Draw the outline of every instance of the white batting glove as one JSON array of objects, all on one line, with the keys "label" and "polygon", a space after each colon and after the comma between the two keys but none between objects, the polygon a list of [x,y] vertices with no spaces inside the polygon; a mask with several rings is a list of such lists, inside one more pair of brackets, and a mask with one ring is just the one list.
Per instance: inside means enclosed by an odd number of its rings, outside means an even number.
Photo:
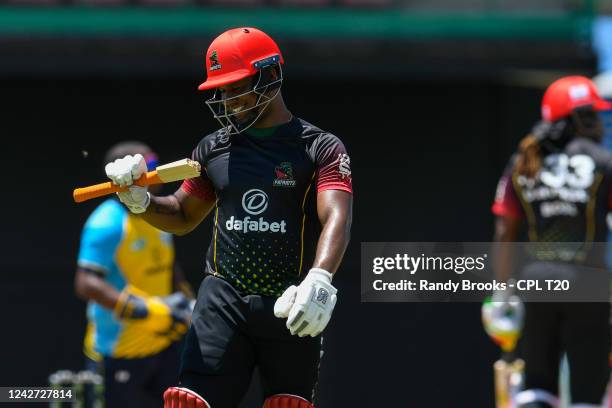
[{"label": "white batting glove", "polygon": [[148,171],[145,159],[140,153],[133,156],[128,155],[123,158],[119,159],[107,164],[105,168],[106,175],[110,178],[113,183],[122,187],[130,186],[127,191],[117,193],[120,201],[124,203],[132,213],[136,214],[143,213],[147,208],[150,203],[150,197],[147,187],[133,185],[133,181],[139,178]]},{"label": "white batting glove", "polygon": [[337,289],[331,285],[332,274],[320,268],[312,268],[299,286],[290,286],[276,302],[274,309],[275,316],[281,318],[287,318],[287,327],[293,335],[315,337],[325,329],[330,319],[337,300]]}]

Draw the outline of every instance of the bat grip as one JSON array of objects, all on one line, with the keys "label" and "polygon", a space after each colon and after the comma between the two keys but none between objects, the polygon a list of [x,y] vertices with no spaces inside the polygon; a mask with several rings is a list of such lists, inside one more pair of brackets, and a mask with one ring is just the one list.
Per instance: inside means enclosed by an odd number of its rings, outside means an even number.
[{"label": "bat grip", "polygon": [[[75,202],[80,203],[95,198],[100,197],[114,193],[127,190],[127,187],[121,187],[110,182],[106,182],[86,187],[78,188],[73,191],[73,197]],[[164,182],[158,177],[156,169],[145,174],[138,179],[134,181],[134,184],[140,186],[145,186],[154,184],[158,184]]]}]

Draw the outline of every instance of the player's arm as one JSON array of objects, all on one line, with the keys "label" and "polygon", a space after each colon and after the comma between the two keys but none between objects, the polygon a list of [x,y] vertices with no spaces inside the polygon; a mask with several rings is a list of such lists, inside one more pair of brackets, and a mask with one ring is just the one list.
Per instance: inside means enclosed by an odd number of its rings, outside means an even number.
[{"label": "player's arm", "polygon": [[[509,353],[513,351],[516,346],[522,328],[523,314],[524,309],[520,299],[511,293],[514,291],[510,288],[508,290],[496,292],[489,298],[485,299],[481,311],[483,323],[485,330],[492,340],[500,346],[504,352]],[[522,222],[521,219],[509,216],[497,216],[495,223],[494,267],[496,280],[506,283],[510,279],[514,266],[515,247],[508,244],[517,240]]]},{"label": "player's arm", "polygon": [[317,336],[322,332],[330,320],[337,298],[337,290],[332,284],[333,275],[339,266],[349,241],[352,218],[352,182],[349,157],[342,143],[333,135],[327,134],[319,137],[312,147],[313,156],[317,165],[317,210],[322,229],[318,242],[313,266],[298,287],[288,287],[275,304],[274,312],[277,317],[287,318],[287,326],[292,334],[300,336]]},{"label": "player's arm", "polygon": [[498,216],[495,220],[495,226],[494,241],[499,244],[495,244],[495,263],[494,267],[496,279],[502,282],[507,282],[511,277],[513,268],[514,246],[505,244],[507,243],[514,242],[518,239],[519,233],[522,223],[521,219],[509,216]]},{"label": "player's arm", "polygon": [[[507,171],[499,181],[495,199],[492,209],[495,216],[495,226],[493,252],[493,266],[496,280],[507,283],[512,275],[514,267],[515,248],[511,243],[518,239],[524,216],[518,197],[513,185],[510,171]],[[523,307],[520,299],[512,294],[513,289],[494,292],[490,298],[485,299],[481,310],[484,328],[488,335],[507,352],[513,350],[519,337],[522,324]]]},{"label": "player's arm", "polygon": [[337,190],[325,190],[317,194],[317,210],[322,229],[317,246],[316,255],[313,268],[321,268],[333,274],[337,271],[349,242],[352,219],[352,194],[345,191]]},{"label": "player's arm", "polygon": [[108,309],[113,310],[119,298],[120,292],[108,283],[95,272],[95,271],[83,268],[78,268],[75,277],[74,285],[77,296],[83,300],[91,300],[99,304]]},{"label": "player's arm", "polygon": [[183,235],[191,231],[197,227],[211,211],[215,205],[215,201],[210,199],[201,199],[179,188],[174,194],[162,197],[150,195],[150,204],[145,211],[140,216],[151,225],[161,230],[178,235]]},{"label": "player's arm", "polygon": [[349,242],[352,217],[352,193],[347,191],[330,189],[317,192],[317,209],[322,228],[317,247],[315,259],[313,266],[299,286],[290,286],[275,303],[275,316],[287,319],[287,326],[291,333],[301,337],[309,335],[313,337],[319,335],[327,325],[330,319],[337,300],[337,290],[331,283],[333,275],[338,268]]},{"label": "player's arm", "polygon": [[149,295],[129,285],[119,292],[94,270],[78,267],[75,279],[75,291],[78,297],[87,301],[93,301],[110,310],[118,320],[131,322],[137,324],[145,330],[169,336],[173,339],[178,339],[186,332],[190,319],[191,310],[189,304],[189,299],[183,293],[178,292],[162,298]]},{"label": "player's arm", "polygon": [[492,211],[495,216],[494,248],[494,264],[495,278],[502,282],[506,282],[510,279],[513,269],[514,245],[510,244],[518,239],[525,215],[517,193],[515,190],[512,178],[513,159],[511,159],[509,166],[498,182],[495,199],[492,207]]},{"label": "player's arm", "polygon": [[94,302],[113,312],[116,319],[123,321],[129,321],[145,330],[159,334],[167,335],[174,340],[178,340],[186,331],[190,320],[191,311],[188,298],[182,293],[178,292],[163,298],[148,295],[129,285],[120,292],[108,283],[105,279],[97,275],[94,271],[83,268],[78,268],[75,278],[75,292],[81,299]]},{"label": "player's arm", "polygon": [[89,217],[82,231],[77,263],[77,270],[74,281],[75,294],[83,300],[91,300],[108,309],[113,309],[119,297],[119,291],[108,283],[106,278],[114,266],[114,256],[123,236],[123,228],[124,212],[115,205],[100,208]]}]

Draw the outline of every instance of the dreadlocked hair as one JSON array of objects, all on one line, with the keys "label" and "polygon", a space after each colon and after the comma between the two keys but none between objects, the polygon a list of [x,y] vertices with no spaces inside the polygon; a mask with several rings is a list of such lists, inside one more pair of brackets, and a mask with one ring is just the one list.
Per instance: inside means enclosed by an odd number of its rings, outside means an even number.
[{"label": "dreadlocked hair", "polygon": [[596,111],[590,106],[575,108],[570,115],[553,122],[539,121],[529,134],[519,142],[518,155],[515,165],[515,169],[519,174],[529,178],[534,178],[542,165],[542,158],[550,153],[559,152],[573,139],[577,137],[587,138],[599,143],[603,136],[603,127]]},{"label": "dreadlocked hair", "polygon": [[517,160],[516,159],[515,168],[518,173],[528,178],[533,178],[537,174],[541,167],[542,163],[542,159],[540,142],[534,133],[530,133],[522,139],[519,144]]},{"label": "dreadlocked hair", "polygon": [[564,148],[578,133],[572,117],[566,117],[553,122],[540,121],[534,126],[532,130],[519,144],[517,159],[515,165],[515,169],[519,174],[529,178],[534,178],[542,166],[542,161],[543,157],[551,153],[562,151]]}]

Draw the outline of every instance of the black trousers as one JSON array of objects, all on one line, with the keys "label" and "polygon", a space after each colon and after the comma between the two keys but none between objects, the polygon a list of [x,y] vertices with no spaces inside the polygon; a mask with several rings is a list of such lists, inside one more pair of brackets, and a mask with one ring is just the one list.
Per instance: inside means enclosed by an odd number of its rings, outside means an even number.
[{"label": "black trousers", "polygon": [[[163,393],[168,387],[176,385],[178,377],[180,343],[173,343],[170,347],[152,356],[133,359],[125,359],[106,357],[99,363],[92,360],[87,361],[87,369],[102,374],[104,378],[104,398],[106,407],[119,408],[148,408],[163,407]],[[89,406],[93,407],[93,392],[89,389],[88,396]]]},{"label": "black trousers", "polygon": [[558,396],[559,363],[563,353],[567,354],[570,371],[572,402],[577,403],[601,404],[610,376],[608,357],[610,350],[610,328],[609,324],[610,308],[608,303],[525,303],[525,323],[520,343],[520,349],[525,361],[525,389],[542,389]]},{"label": "black trousers", "polygon": [[321,337],[293,337],[285,325],[287,319],[276,318],[272,312],[276,298],[254,295],[242,295],[227,282],[222,279],[208,275],[204,279],[200,287],[190,329],[187,335],[181,361],[180,384],[198,393],[214,408],[232,408],[238,406],[249,385],[254,368],[258,367],[262,384],[264,398],[274,394],[285,393],[297,395],[312,401],[317,380],[321,349]]}]

